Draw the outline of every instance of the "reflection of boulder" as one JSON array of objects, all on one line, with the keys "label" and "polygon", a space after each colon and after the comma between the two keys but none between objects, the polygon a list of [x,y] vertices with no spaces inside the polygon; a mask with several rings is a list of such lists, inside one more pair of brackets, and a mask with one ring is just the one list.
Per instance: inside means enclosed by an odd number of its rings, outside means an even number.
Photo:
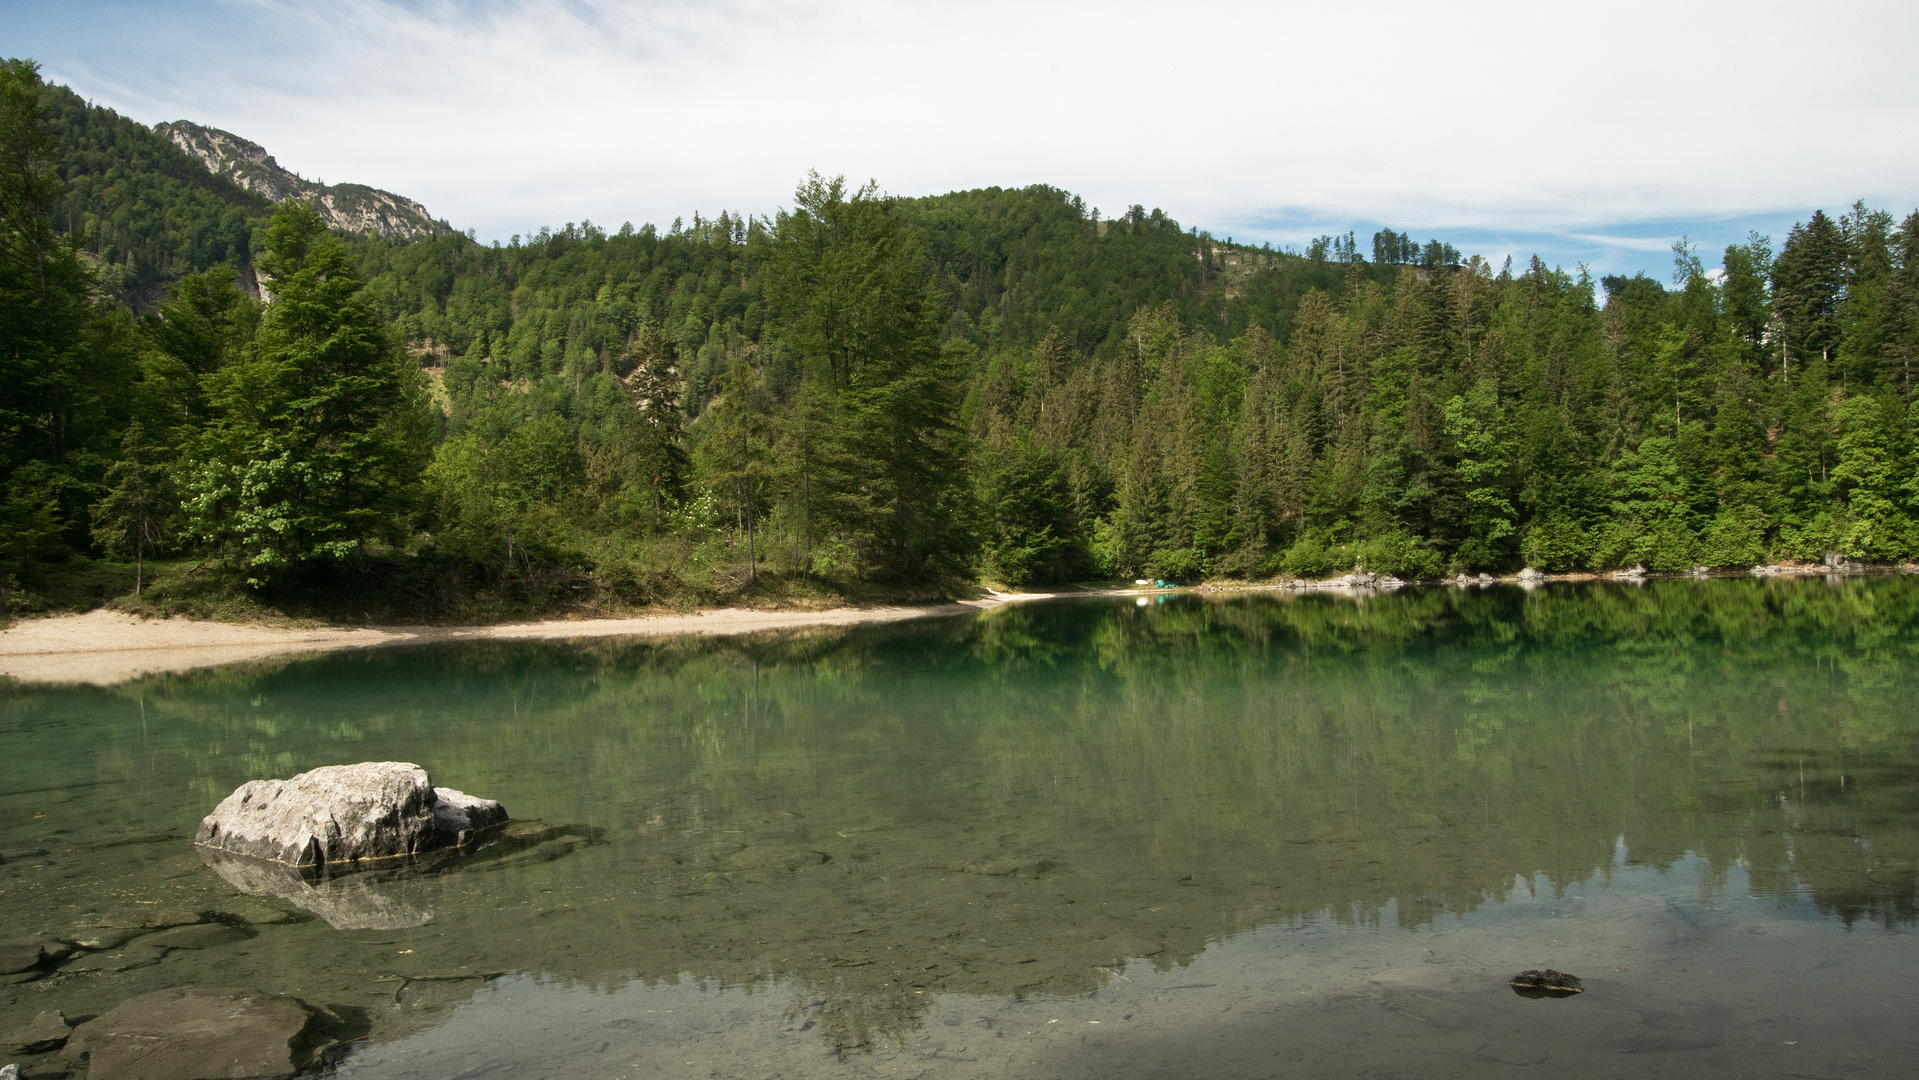
[{"label": "reflection of boulder", "polygon": [[331,877],[308,877],[295,868],[282,863],[232,854],[201,846],[201,860],[237,889],[250,895],[279,897],[319,916],[334,928],[344,930],[391,930],[420,926],[431,920],[439,886],[432,876],[415,867],[400,870],[366,871]]},{"label": "reflection of boulder", "polygon": [[321,767],[285,780],[252,781],[238,787],[203,820],[194,842],[204,848],[316,870],[392,859],[408,859],[439,850],[475,846],[508,821],[502,805],[445,788],[436,789],[422,768],[406,762],[370,762],[351,765]]},{"label": "reflection of boulder", "polygon": [[596,830],[550,826],[538,821],[514,822],[484,834],[478,854],[458,847],[374,869],[333,873],[225,852],[208,846],[198,847],[202,860],[231,885],[249,895],[278,897],[317,915],[334,928],[344,930],[392,930],[420,926],[431,920],[441,891],[441,877],[444,873],[497,868],[556,859],[593,840]]}]

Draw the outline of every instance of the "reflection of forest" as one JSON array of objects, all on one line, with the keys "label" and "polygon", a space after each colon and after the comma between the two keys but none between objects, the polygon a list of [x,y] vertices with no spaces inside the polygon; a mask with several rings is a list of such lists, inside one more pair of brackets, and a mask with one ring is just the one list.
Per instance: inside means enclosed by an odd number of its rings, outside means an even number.
[{"label": "reflection of forest", "polygon": [[[435,922],[424,928],[440,970],[534,970],[577,979],[697,977],[735,985],[782,973],[817,990],[795,1001],[841,1046],[911,1027],[930,993],[1076,993],[1098,986],[1129,958],[1178,965],[1226,933],[1314,915],[1365,924],[1394,913],[1407,926],[1500,899],[1537,876],[1561,885],[1611,873],[1618,858],[1661,867],[1696,851],[1715,872],[1746,866],[1755,890],[1787,900],[1803,890],[1835,916],[1892,925],[1915,920],[1915,689],[1907,670],[1919,655],[1919,587],[1907,579],[1678,583],[1629,588],[1409,592],[1356,603],[1330,597],[1243,596],[1151,606],[1069,601],[892,628],[790,633],[743,640],[485,646],[368,653],[214,672],[109,692],[17,693],[9,701],[8,748],[73,734],[76,699],[105,717],[83,756],[40,747],[42,759],[71,761],[93,820],[143,832],[135,802],[162,807],[177,835],[239,781],[353,759],[413,759],[461,789],[503,799],[514,815],[599,828],[605,840],[549,861],[514,859],[445,878]],[[372,972],[322,926],[287,927],[247,963]],[[147,717],[144,742],[129,718],[136,696]]]}]

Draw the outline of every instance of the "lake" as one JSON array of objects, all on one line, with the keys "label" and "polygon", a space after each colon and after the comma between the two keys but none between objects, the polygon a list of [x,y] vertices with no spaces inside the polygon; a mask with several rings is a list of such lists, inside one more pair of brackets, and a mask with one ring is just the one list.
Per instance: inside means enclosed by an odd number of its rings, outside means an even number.
[{"label": "lake", "polygon": [[[1919,950],[1919,580],[1873,578],[1413,589],[1368,598],[1262,593],[1056,600],[888,626],[787,631],[743,638],[475,644],[366,650],[225,667],[102,688],[0,689],[0,923],[7,939],[84,936],[109,906],[140,902],[219,913],[245,940],[154,955],[130,947],[0,992],[0,1029],[52,1007],[87,1017],[135,994],[174,985],[253,986],[328,1005],[367,1035],[326,1068],[340,1077],[687,1076],[1534,1076],[1540,1067],[1605,1076],[1908,1075],[1919,1043]],[[403,760],[546,828],[439,872],[330,882],[289,899],[246,897],[202,863],[189,842],[200,818],[240,782],[358,760]],[[1516,971],[1549,966],[1582,977],[1587,992],[1564,1000],[1521,998],[1506,983]]]}]

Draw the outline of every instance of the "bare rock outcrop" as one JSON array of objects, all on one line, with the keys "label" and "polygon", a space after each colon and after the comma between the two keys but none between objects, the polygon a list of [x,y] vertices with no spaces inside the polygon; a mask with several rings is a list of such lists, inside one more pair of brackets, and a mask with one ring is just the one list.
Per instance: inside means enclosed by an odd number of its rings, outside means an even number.
[{"label": "bare rock outcrop", "polygon": [[509,820],[499,802],[475,798],[449,788],[436,788],[422,767],[402,762],[370,762],[314,769],[287,780],[250,781],[235,790],[204,819],[194,841],[201,848],[278,863],[311,873],[329,873],[379,865],[448,849],[476,845]]},{"label": "bare rock outcrop", "polygon": [[307,180],[281,166],[261,145],[225,131],[182,120],[155,125],[154,129],[214,174],[274,203],[297,200],[311,204],[332,228],[393,239],[411,239],[442,234],[449,228],[435,221],[421,203],[386,191],[357,184],[322,184]]}]

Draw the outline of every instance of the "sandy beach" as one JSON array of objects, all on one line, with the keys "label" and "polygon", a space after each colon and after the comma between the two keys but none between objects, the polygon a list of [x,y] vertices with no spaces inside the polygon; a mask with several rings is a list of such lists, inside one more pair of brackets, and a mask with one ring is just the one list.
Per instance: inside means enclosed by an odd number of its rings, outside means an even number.
[{"label": "sandy beach", "polygon": [[296,629],[182,619],[151,620],[103,609],[83,614],[24,620],[0,632],[0,675],[25,683],[82,683],[106,686],[154,673],[170,673],[291,653],[463,641],[678,635],[723,636],[794,627],[858,625],[973,612],[1017,600],[1043,598],[1038,594],[994,594],[985,598],[931,605],[833,609],[811,612],[724,609],[619,619],[559,620],[479,626]]}]

